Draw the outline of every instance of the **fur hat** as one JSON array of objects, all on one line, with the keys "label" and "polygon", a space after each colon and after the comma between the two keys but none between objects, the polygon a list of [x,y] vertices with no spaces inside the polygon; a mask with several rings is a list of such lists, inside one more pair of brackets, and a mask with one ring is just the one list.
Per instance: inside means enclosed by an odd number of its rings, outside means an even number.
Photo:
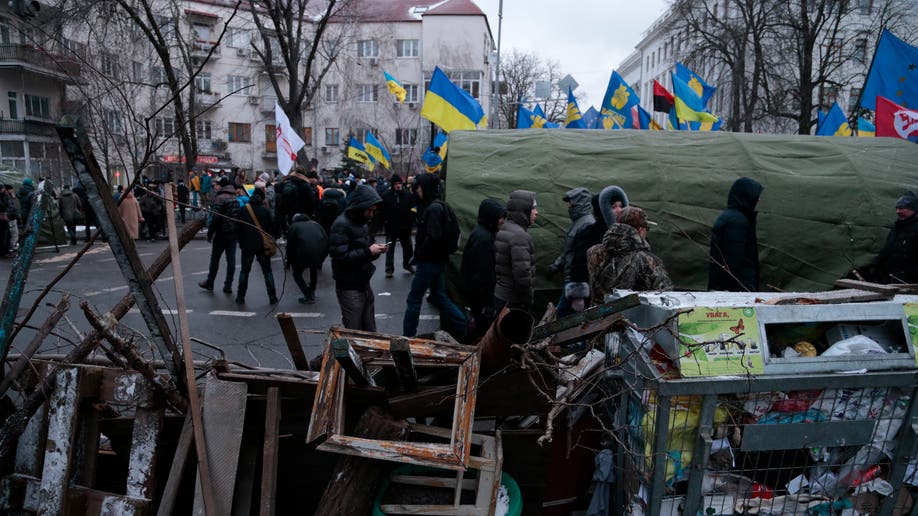
[{"label": "fur hat", "polygon": [[897,209],[902,208],[906,208],[918,212],[918,197],[914,192],[910,191],[906,191],[897,201],[895,206]]},{"label": "fur hat", "polygon": [[263,172],[259,177],[259,180],[264,183],[266,184],[267,183],[270,181],[270,177],[267,173]]},{"label": "fur hat", "polygon": [[390,181],[389,179],[390,184],[400,183],[404,183],[402,177],[398,174],[396,173],[391,176]]}]

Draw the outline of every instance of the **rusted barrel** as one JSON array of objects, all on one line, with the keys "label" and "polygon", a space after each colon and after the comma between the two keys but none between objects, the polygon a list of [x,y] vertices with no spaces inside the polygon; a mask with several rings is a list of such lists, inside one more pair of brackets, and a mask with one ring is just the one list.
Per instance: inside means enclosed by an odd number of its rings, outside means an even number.
[{"label": "rusted barrel", "polygon": [[524,310],[504,307],[478,344],[481,354],[481,374],[492,374],[508,365],[512,354],[511,346],[515,344],[521,345],[529,342],[535,320]]}]

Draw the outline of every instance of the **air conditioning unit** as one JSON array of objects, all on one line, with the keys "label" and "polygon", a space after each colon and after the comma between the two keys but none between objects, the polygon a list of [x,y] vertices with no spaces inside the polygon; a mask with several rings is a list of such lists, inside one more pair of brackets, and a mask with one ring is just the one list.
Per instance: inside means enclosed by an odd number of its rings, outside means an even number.
[{"label": "air conditioning unit", "polygon": [[379,65],[379,59],[377,58],[373,58],[369,59],[369,65],[373,67],[378,67]]},{"label": "air conditioning unit", "polygon": [[237,48],[236,50],[237,56],[244,57],[248,56],[248,49],[244,48]]},{"label": "air conditioning unit", "polygon": [[327,146],[323,146],[322,149],[322,153],[325,154],[330,154],[333,148],[334,147]]},{"label": "air conditioning unit", "polygon": [[226,150],[227,146],[227,142],[223,140],[214,140],[211,142],[211,146],[213,150],[218,151]]},{"label": "air conditioning unit", "polygon": [[413,102],[409,102],[408,104],[408,108],[411,110],[415,110],[416,108],[416,103]]},{"label": "air conditioning unit", "polygon": [[248,103],[252,105],[258,105],[260,102],[260,98],[257,96],[252,95],[248,97]]}]

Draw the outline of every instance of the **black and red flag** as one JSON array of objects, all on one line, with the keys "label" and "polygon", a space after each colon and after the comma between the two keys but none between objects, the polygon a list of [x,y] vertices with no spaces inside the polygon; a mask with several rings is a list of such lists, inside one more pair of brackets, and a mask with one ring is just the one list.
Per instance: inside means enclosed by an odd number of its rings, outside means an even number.
[{"label": "black and red flag", "polygon": [[658,81],[654,80],[653,83],[653,105],[654,111],[668,113],[674,108],[674,96],[662,85]]}]

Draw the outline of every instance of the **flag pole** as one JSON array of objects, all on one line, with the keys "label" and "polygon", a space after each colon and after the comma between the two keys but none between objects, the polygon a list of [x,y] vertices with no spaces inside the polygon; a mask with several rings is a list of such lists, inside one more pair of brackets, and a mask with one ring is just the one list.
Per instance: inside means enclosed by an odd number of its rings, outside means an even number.
[{"label": "flag pole", "polygon": [[[871,59],[871,61],[863,86],[860,91],[858,99],[857,106],[860,109],[867,80],[870,76],[872,72],[880,42],[882,40],[883,36],[887,30],[885,24],[881,29],[881,35],[878,39],[876,44],[874,53]],[[876,109],[874,109],[875,114]]]}]

